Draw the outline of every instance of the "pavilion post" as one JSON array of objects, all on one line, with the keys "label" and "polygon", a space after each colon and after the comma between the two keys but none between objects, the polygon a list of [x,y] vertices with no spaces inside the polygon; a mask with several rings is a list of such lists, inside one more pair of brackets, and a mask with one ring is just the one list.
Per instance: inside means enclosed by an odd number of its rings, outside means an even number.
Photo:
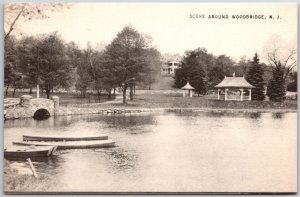
[{"label": "pavilion post", "polygon": [[225,87],[225,102],[227,99],[227,89]]},{"label": "pavilion post", "polygon": [[217,91],[218,93],[218,100],[220,100],[219,89],[219,87]]},{"label": "pavilion post", "polygon": [[251,92],[251,88],[249,88],[249,99],[251,102],[252,97],[251,99],[252,95]]},{"label": "pavilion post", "polygon": [[241,90],[241,101],[243,101],[243,87]]}]

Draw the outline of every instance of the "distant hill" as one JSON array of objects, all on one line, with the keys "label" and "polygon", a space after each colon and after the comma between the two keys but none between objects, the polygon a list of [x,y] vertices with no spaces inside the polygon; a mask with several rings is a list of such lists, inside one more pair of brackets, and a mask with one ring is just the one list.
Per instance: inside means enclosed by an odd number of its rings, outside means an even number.
[{"label": "distant hill", "polygon": [[174,79],[173,76],[159,76],[161,77],[157,77],[157,81],[153,84],[152,83],[151,89],[156,90],[170,90],[177,89],[172,87],[174,83]]}]

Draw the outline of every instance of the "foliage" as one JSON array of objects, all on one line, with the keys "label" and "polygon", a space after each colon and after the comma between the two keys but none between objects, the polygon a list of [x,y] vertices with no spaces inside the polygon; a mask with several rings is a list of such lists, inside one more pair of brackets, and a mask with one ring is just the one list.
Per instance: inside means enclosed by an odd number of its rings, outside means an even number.
[{"label": "foliage", "polygon": [[[142,81],[142,73],[147,72],[147,63],[145,59],[145,52],[148,48],[147,43],[145,37],[136,30],[129,26],[125,26],[122,31],[117,34],[116,38],[114,38],[110,45],[107,46],[105,51],[104,70],[103,68],[105,78],[106,78],[105,82],[113,86],[117,84],[117,86],[121,87],[123,92],[123,103],[127,102],[126,101],[126,91],[128,87],[132,87],[136,82]],[[113,76],[113,81],[111,81],[107,76]]]},{"label": "foliage", "polygon": [[293,92],[297,92],[297,72],[292,72],[294,73],[290,73],[290,76],[292,80],[292,82],[290,82],[287,86],[287,91]]},{"label": "foliage", "polygon": [[39,57],[38,45],[39,39],[31,36],[29,37],[23,37],[19,42],[17,46],[17,51],[18,59],[19,65],[18,63],[19,70],[23,75],[25,84],[23,84],[24,87],[31,88],[35,85],[37,84],[37,79],[38,75],[37,71],[38,63],[42,63],[41,59]]},{"label": "foliage", "polygon": [[76,56],[76,60],[78,57],[77,68],[77,75],[78,77],[75,85],[76,89],[80,91],[83,97],[87,96],[86,95],[86,92],[89,87],[91,87],[93,81],[93,77],[94,73],[92,72],[95,62],[95,52],[90,48],[92,47],[88,47],[87,50],[81,51],[79,52],[81,53]]},{"label": "foliage", "polygon": [[142,73],[143,83],[147,85],[150,91],[151,87],[151,84],[155,82],[158,76],[160,76],[160,68],[162,64],[161,60],[161,56],[159,51],[153,48],[151,48],[146,50],[145,51],[145,58],[147,66],[146,69],[147,69],[146,71]]},{"label": "foliage", "polygon": [[[176,71],[175,76],[175,81],[174,86],[178,88],[182,87],[188,82],[194,87],[196,92],[199,94],[205,94],[207,90],[206,74],[203,68],[208,66],[207,62],[211,60],[208,56],[207,51],[204,49],[199,48],[193,51],[187,51],[180,65],[180,68]],[[207,58],[202,58],[205,57]]]},{"label": "foliage", "polygon": [[46,35],[38,45],[39,51],[39,55],[43,63],[42,65],[38,64],[37,71],[38,69],[38,76],[42,83],[43,87],[46,92],[48,99],[50,96],[50,92],[54,87],[59,88],[59,87],[68,88],[72,85],[74,69],[71,63],[69,58],[66,54],[66,49],[65,44],[61,38],[55,33]]},{"label": "foliage", "polygon": [[273,69],[273,75],[268,84],[267,90],[267,94],[269,97],[271,101],[280,102],[281,102],[284,100],[286,91],[285,87],[284,78],[285,69],[284,68],[281,64],[280,61],[277,66]]},{"label": "foliage", "polygon": [[8,88],[12,86],[14,90],[13,95],[14,98],[15,91],[16,89],[21,88],[23,83],[22,80],[22,72],[21,74],[19,68],[18,64],[17,51],[16,44],[17,46],[17,40],[13,37],[11,37],[5,41],[4,58],[4,84],[6,87],[6,96],[8,93]]},{"label": "foliage", "polygon": [[264,71],[261,64],[260,65],[259,59],[257,53],[254,54],[253,61],[252,61],[246,76],[246,80],[252,85],[256,87],[252,89],[252,100],[264,100],[265,97],[264,92],[264,81],[263,74],[264,76]]},{"label": "foliage", "polygon": [[[275,70],[283,72],[283,80],[281,80],[282,84],[279,86],[285,86],[286,83],[290,73],[293,71],[297,64],[297,52],[296,43],[295,41],[291,43],[288,44],[283,41],[280,36],[276,35],[273,35],[269,40],[264,49],[265,52],[266,50],[266,58],[269,62],[269,64],[274,68],[272,69]],[[281,91],[277,93],[280,95],[282,93]],[[274,72],[273,70],[273,79],[274,77]]]}]

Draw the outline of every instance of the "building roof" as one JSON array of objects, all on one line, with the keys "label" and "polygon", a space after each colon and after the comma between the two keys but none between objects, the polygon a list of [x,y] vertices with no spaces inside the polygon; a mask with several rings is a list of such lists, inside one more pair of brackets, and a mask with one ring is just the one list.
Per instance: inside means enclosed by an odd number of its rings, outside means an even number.
[{"label": "building roof", "polygon": [[225,75],[225,77],[222,82],[221,82],[217,85],[214,87],[219,88],[231,88],[229,87],[234,88],[254,88],[254,86],[253,86],[249,83],[248,83],[244,77],[226,77]]},{"label": "building roof", "polygon": [[188,81],[187,84],[180,89],[187,90],[189,90],[196,89],[192,87],[189,83]]}]

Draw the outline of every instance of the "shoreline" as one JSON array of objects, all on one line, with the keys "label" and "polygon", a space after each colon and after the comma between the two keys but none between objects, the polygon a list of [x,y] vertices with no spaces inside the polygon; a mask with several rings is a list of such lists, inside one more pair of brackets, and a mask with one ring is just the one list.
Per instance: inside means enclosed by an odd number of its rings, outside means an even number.
[{"label": "shoreline", "polygon": [[142,113],[156,113],[173,112],[177,113],[194,112],[224,112],[251,113],[297,113],[297,109],[269,109],[271,108],[265,109],[260,108],[254,109],[243,109],[239,108],[235,109],[221,108],[104,108],[96,109],[98,108],[74,108],[76,107],[70,108],[66,107],[66,109],[61,108],[56,112],[55,116],[81,115],[90,114],[100,114],[104,115],[109,114],[121,114]]}]

